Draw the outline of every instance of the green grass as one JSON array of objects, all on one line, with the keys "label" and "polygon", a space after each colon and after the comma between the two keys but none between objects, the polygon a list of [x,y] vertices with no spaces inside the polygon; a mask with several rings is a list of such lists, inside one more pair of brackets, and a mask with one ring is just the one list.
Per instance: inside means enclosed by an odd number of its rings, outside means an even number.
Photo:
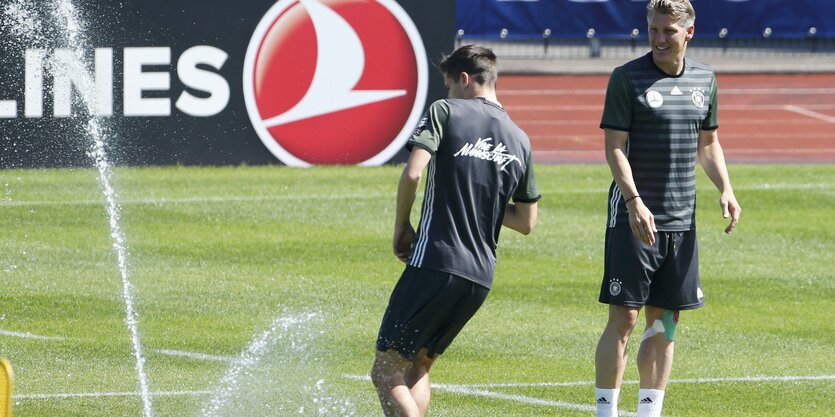
[{"label": "green grass", "polygon": [[[342,415],[379,416],[371,382],[345,377],[368,374],[377,329],[390,292],[403,267],[391,254],[390,241],[398,167],[293,169],[280,167],[170,168],[122,168],[115,172],[129,254],[130,278],[135,287],[146,370],[152,392],[189,391],[154,397],[155,416],[199,416],[219,386],[229,401],[223,415]],[[734,381],[674,382],[668,388],[665,416],[825,416],[834,414],[835,278],[835,165],[736,165],[730,170],[744,213],[737,231],[726,237],[718,206],[718,193],[700,172],[698,187],[701,272],[707,303],[705,308],[682,314],[672,379],[825,376],[829,379],[757,382]],[[0,329],[62,339],[47,340],[0,335],[0,353],[16,367],[16,416],[126,416],[143,414],[139,396],[39,397],[35,394],[137,393],[138,383],[125,314],[120,276],[95,171],[87,170],[0,170],[0,283]],[[607,189],[611,178],[605,165],[536,167],[543,195],[538,228],[527,238],[506,229],[502,234],[496,283],[486,303],[433,370],[433,383],[471,384],[593,381],[593,350],[606,319],[606,307],[596,302],[601,277]],[[591,412],[519,401],[524,398],[585,405],[592,404],[592,384],[563,386],[479,387],[506,397],[499,398],[435,389],[431,416],[591,416]],[[251,359],[251,367],[160,353],[162,349]],[[624,385],[621,408],[635,411],[637,385]],[[269,343],[257,354],[248,356],[243,352],[259,336]],[[637,380],[634,345],[625,379]],[[273,321],[307,315],[313,318],[301,324]],[[225,375],[238,375],[234,384],[223,382]]]}]

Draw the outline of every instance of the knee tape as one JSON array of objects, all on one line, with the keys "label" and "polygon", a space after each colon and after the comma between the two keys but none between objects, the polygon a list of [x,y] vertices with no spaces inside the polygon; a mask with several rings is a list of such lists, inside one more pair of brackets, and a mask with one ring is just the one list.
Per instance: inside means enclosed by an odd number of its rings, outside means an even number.
[{"label": "knee tape", "polygon": [[645,331],[642,340],[643,341],[659,333],[663,333],[666,339],[670,341],[674,341],[674,337],[677,325],[679,313],[678,311],[669,310],[665,310],[660,319],[656,319],[650,328]]}]

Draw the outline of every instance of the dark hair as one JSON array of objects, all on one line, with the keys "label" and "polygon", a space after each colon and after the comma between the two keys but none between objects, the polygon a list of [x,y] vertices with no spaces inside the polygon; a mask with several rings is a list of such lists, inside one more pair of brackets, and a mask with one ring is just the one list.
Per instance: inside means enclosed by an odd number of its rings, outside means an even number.
[{"label": "dark hair", "polygon": [[438,66],[442,74],[456,79],[461,72],[465,72],[475,79],[478,84],[483,85],[495,86],[497,77],[496,60],[496,56],[489,48],[473,45],[465,45],[458,48],[450,54],[444,56]]}]

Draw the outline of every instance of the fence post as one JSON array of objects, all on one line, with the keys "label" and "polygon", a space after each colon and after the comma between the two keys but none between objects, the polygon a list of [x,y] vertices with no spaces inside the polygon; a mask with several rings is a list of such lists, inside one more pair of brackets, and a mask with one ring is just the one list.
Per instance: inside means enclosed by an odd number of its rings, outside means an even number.
[{"label": "fence post", "polygon": [[631,49],[634,55],[635,51],[636,53],[637,43],[637,39],[640,33],[639,29],[635,28],[632,29],[630,36]]},{"label": "fence post", "polygon": [[595,58],[600,57],[601,48],[600,39],[595,37],[596,32],[594,28],[589,28],[586,35],[589,40],[590,44],[590,57]]},{"label": "fence post", "polygon": [[719,32],[718,36],[719,36],[720,41],[722,49],[722,53],[724,54],[727,52],[728,46],[728,33],[729,33],[727,28],[722,28]]},{"label": "fence post", "polygon": [[818,42],[817,31],[816,27],[813,26],[808,29],[807,34],[811,41],[811,52],[816,53],[818,49]]},{"label": "fence post", "polygon": [[763,32],[763,37],[765,41],[765,50],[766,50],[770,49],[771,45],[769,41],[773,32],[771,28],[770,27],[766,27]]},{"label": "fence post", "polygon": [[546,28],[543,32],[542,36],[543,36],[544,55],[547,55],[550,41],[551,34],[552,32],[550,28]]}]

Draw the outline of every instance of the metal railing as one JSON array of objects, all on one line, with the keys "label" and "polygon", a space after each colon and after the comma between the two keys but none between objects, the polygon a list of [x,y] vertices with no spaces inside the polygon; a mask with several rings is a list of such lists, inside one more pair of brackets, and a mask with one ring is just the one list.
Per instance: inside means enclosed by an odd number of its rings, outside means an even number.
[{"label": "metal railing", "polygon": [[[462,29],[456,33],[456,46],[473,43],[489,47],[498,55],[511,58],[546,59],[619,58],[625,59],[641,55],[649,50],[646,33],[634,28],[628,36],[610,37],[598,35],[594,28],[589,28],[584,37],[570,38],[552,38],[550,29],[546,29],[539,38],[523,37],[514,37],[506,29],[502,29],[494,38],[468,38]],[[728,29],[723,29],[714,35],[699,33],[689,43],[688,50],[696,52],[703,57],[754,58],[761,58],[829,54],[835,55],[835,38],[818,37],[816,28],[812,27],[806,31],[806,36],[797,38],[782,38],[774,37],[770,28],[765,28],[761,37],[733,37]]]}]

